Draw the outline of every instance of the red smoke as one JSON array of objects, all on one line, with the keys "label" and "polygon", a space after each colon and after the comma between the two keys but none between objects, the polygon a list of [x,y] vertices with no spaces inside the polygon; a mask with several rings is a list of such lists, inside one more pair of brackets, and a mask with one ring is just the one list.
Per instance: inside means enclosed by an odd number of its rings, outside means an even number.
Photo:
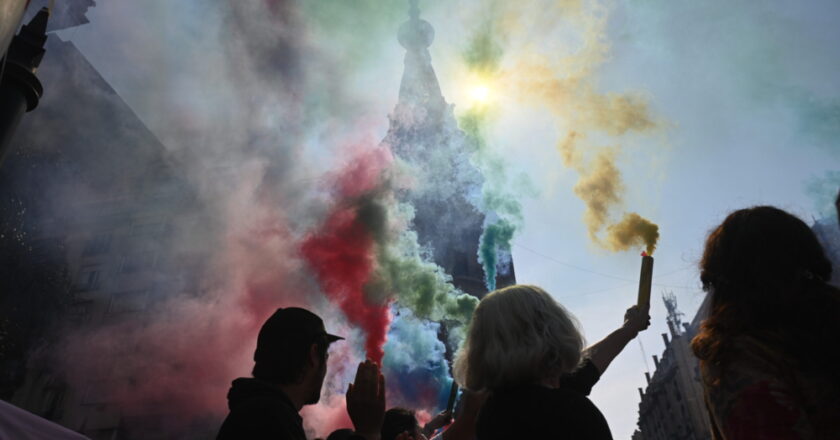
[{"label": "red smoke", "polygon": [[365,346],[368,357],[376,362],[381,363],[389,320],[387,304],[373,304],[365,297],[364,288],[372,273],[374,260],[374,242],[371,233],[359,219],[355,207],[340,208],[332,213],[320,230],[306,239],[301,246],[302,255],[308,261],[315,273],[326,295],[341,308],[350,322],[363,328],[367,334]]},{"label": "red smoke", "polygon": [[[346,199],[353,199],[361,197],[374,191],[383,185],[385,177],[384,173],[387,167],[391,164],[393,157],[389,149],[385,148],[378,148],[358,153],[354,160],[347,164],[338,174],[333,177],[335,189],[339,197]],[[365,146],[357,146],[353,148],[363,149]]]},{"label": "red smoke", "polygon": [[375,257],[375,243],[371,226],[363,222],[359,215],[357,205],[344,203],[346,199],[355,199],[376,189],[381,184],[383,168],[391,161],[387,150],[374,150],[360,156],[341,171],[336,177],[335,188],[340,199],[320,229],[306,237],[301,246],[301,253],[313,269],[323,290],[329,299],[340,307],[350,322],[361,327],[366,333],[365,347],[368,358],[380,364],[384,354],[383,349],[390,320],[387,302],[372,301],[365,294],[365,287],[374,269]]}]

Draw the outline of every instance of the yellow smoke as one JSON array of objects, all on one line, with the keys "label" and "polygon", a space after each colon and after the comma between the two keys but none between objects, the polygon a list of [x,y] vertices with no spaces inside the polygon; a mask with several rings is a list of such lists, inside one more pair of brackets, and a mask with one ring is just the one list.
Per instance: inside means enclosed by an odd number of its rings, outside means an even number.
[{"label": "yellow smoke", "polygon": [[619,170],[615,167],[614,154],[612,150],[604,150],[597,155],[591,163],[580,167],[581,176],[574,188],[575,193],[585,202],[586,208],[584,219],[589,231],[590,237],[597,242],[599,233],[608,222],[611,208],[619,202],[622,189],[622,184]]},{"label": "yellow smoke", "polygon": [[659,227],[655,224],[635,213],[625,213],[622,220],[607,227],[606,245],[613,250],[617,251],[631,249],[629,248],[644,245],[649,256],[654,253],[659,236]]},{"label": "yellow smoke", "polygon": [[[580,176],[573,192],[586,203],[584,218],[591,239],[604,248],[616,251],[629,249],[635,246],[643,246],[652,254],[659,236],[658,226],[634,212],[621,213],[625,188],[617,161],[621,151],[619,146],[623,136],[651,132],[660,126],[652,116],[644,96],[637,93],[601,92],[595,79],[597,70],[610,56],[606,35],[606,10],[602,5],[565,0],[557,0],[553,2],[506,2],[497,5],[497,28],[503,30],[505,53],[501,66],[493,81],[519,102],[535,104],[551,112],[562,136],[556,145],[564,166],[574,169]],[[538,49],[529,43],[517,44],[534,35],[549,35],[563,25],[574,31],[576,44],[553,53]],[[588,138],[607,139],[611,146],[605,147],[590,142]]]}]

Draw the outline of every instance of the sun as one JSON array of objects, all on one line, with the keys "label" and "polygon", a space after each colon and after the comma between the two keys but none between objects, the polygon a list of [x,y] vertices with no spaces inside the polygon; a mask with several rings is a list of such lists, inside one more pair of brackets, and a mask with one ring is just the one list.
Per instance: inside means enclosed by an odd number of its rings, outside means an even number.
[{"label": "sun", "polygon": [[490,99],[491,93],[489,87],[485,84],[478,84],[469,89],[469,96],[475,103],[480,104],[486,104]]}]

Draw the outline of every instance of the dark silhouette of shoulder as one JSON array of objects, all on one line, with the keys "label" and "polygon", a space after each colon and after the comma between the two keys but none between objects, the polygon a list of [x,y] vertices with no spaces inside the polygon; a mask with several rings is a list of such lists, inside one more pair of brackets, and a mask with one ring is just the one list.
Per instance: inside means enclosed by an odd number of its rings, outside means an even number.
[{"label": "dark silhouette of shoulder", "polygon": [[478,438],[485,440],[524,438],[594,440],[611,440],[612,437],[606,420],[598,409],[587,397],[592,387],[600,377],[596,367],[587,361],[580,369],[562,378],[558,388],[550,388],[535,384],[527,384],[496,391],[492,393],[482,408],[477,423]]},{"label": "dark silhouette of shoulder", "polygon": [[239,378],[234,381],[228,395],[228,404],[230,411],[219,432],[216,440],[253,439],[292,440],[306,440],[301,418],[292,403],[279,387],[267,382],[251,378]]}]

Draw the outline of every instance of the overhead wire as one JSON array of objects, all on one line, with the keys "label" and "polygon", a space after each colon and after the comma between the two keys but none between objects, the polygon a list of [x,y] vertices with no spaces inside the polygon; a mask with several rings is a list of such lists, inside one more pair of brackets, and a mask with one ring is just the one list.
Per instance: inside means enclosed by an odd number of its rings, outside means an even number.
[{"label": "overhead wire", "polygon": [[[579,266],[562,261],[551,256],[535,250],[518,242],[514,242],[513,245],[524,250],[560,265],[583,272],[589,273],[606,278],[619,280],[625,282],[620,285],[599,289],[581,294],[564,296],[566,297],[585,296],[597,293],[631,286],[637,282],[637,280],[605,273]],[[662,278],[689,269],[695,265],[691,264],[665,273],[655,275],[653,279]],[[666,288],[688,290],[694,290],[697,288],[690,286],[684,286],[659,283],[653,283],[654,286]]]}]

